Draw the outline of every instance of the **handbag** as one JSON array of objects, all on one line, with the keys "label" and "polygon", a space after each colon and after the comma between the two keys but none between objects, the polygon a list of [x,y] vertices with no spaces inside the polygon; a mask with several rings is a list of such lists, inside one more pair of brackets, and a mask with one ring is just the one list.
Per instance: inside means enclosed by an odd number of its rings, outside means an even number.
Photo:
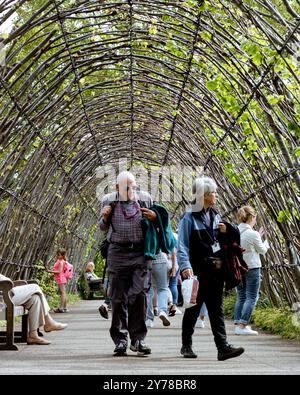
[{"label": "handbag", "polygon": [[[102,256],[102,258],[106,260],[108,255],[108,251],[110,243],[107,239],[107,232],[105,235],[105,238],[100,242],[99,249]],[[116,203],[115,201],[108,204],[112,207],[112,211],[110,217],[111,218],[114,209],[116,205]],[[111,222],[110,225],[112,228],[113,232],[115,232],[114,226],[113,226]]]},{"label": "handbag", "polygon": [[107,239],[108,238],[106,238],[101,241],[99,249],[100,249],[101,254],[103,258],[103,259],[107,259],[109,246],[110,243],[109,242]]},{"label": "handbag", "polygon": [[197,298],[199,286],[199,282],[196,276],[190,278],[183,281],[182,285],[182,289],[181,289],[183,297],[184,305],[185,309],[190,308],[196,305],[197,303]]}]

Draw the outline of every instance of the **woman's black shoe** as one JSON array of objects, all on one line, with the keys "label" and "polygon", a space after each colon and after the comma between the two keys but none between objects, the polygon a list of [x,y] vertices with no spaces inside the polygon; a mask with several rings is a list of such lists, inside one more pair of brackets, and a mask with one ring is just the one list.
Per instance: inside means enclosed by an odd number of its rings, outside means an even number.
[{"label": "woman's black shoe", "polygon": [[218,351],[218,359],[219,361],[223,361],[232,358],[237,357],[244,353],[244,348],[240,347],[236,348],[231,345],[228,345]]},{"label": "woman's black shoe", "polygon": [[182,346],[181,350],[181,354],[182,354],[184,358],[197,358],[197,356],[193,351],[191,347],[192,346]]}]

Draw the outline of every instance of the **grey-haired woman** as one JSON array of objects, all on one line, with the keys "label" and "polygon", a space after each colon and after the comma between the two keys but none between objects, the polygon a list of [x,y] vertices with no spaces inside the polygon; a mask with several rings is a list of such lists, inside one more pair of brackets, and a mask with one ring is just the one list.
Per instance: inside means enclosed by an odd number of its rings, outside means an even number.
[{"label": "grey-haired woman", "polygon": [[197,299],[197,304],[193,307],[186,309],[183,317],[182,328],[182,343],[181,354],[186,358],[198,358],[192,349],[192,337],[197,320],[204,302],[207,306],[211,327],[218,352],[218,360],[224,360],[241,355],[244,351],[243,347],[236,348],[228,344],[224,321],[223,306],[223,291],[226,273],[224,254],[224,241],[230,231],[237,232],[239,231],[229,224],[223,223],[220,214],[213,208],[217,202],[217,185],[213,179],[206,177],[200,177],[195,180],[193,188],[195,199],[193,203],[192,210],[186,212],[179,225],[178,244],[177,256],[180,269],[184,278],[188,278],[197,274],[199,282],[199,289]]}]

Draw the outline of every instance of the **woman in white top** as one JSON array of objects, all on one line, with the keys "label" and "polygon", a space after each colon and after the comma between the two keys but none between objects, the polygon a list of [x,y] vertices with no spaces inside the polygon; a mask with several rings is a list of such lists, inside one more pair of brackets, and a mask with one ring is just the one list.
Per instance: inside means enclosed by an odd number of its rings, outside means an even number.
[{"label": "woman in white top", "polygon": [[241,284],[237,288],[237,301],[235,305],[234,316],[234,321],[236,326],[235,330],[235,334],[240,335],[256,335],[259,333],[253,330],[248,324],[258,300],[260,285],[261,263],[260,255],[265,255],[269,249],[269,245],[266,239],[263,243],[262,238],[264,231],[262,227],[258,232],[253,229],[256,223],[257,217],[256,211],[250,206],[244,206],[238,211],[239,227],[241,238],[241,246],[246,250],[243,255],[243,257],[248,266],[249,270],[243,277]]}]

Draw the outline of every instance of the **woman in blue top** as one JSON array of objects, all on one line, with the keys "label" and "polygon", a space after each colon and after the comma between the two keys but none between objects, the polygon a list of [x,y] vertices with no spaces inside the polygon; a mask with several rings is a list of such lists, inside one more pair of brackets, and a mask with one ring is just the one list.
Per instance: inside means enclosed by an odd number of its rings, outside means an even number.
[{"label": "woman in blue top", "polygon": [[236,348],[228,344],[225,328],[223,309],[223,291],[226,274],[225,256],[225,252],[223,248],[229,229],[230,224],[224,224],[218,212],[213,208],[217,202],[217,185],[213,179],[206,177],[200,177],[195,180],[193,187],[193,192],[195,196],[195,200],[193,203],[192,210],[186,212],[179,225],[178,244],[178,253],[177,251],[178,262],[184,279],[197,275],[199,280],[199,288],[196,306],[186,309],[183,317],[182,328],[182,343],[181,354],[186,358],[198,358],[192,349],[192,336],[203,302],[207,307],[212,330],[216,346],[218,350],[218,360],[224,360],[239,356],[244,352],[244,348]]}]

